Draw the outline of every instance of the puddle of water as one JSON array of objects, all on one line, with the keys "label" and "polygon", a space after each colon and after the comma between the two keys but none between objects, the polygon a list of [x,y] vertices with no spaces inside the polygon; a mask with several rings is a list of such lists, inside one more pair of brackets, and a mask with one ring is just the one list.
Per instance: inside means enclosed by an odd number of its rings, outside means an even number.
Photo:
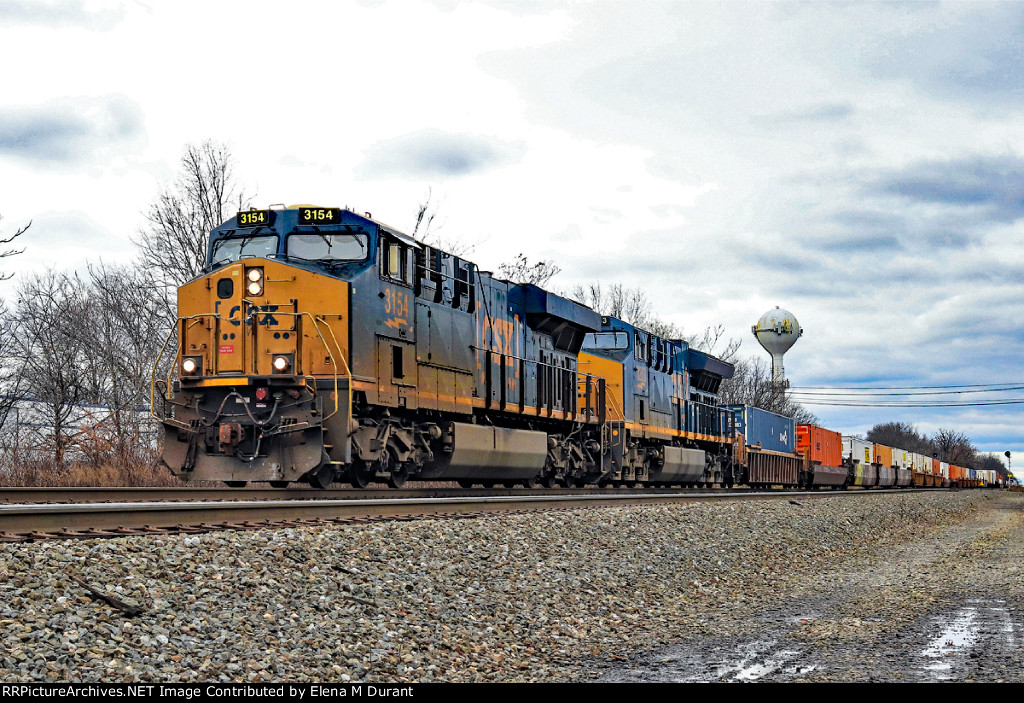
[{"label": "puddle of water", "polygon": [[775,653],[769,657],[767,657],[763,663],[755,664],[744,668],[735,674],[734,678],[741,681],[754,681],[780,668],[784,664],[799,655],[799,652],[790,650],[784,650]]},{"label": "puddle of water", "polygon": [[947,624],[939,635],[932,639],[928,647],[922,652],[922,656],[933,658],[944,656],[974,644],[979,636],[977,620],[978,612],[977,608],[969,607],[958,610],[951,622]]},{"label": "puddle of water", "polygon": [[796,650],[775,650],[776,640],[767,640],[749,643],[741,646],[734,658],[728,658],[710,663],[712,668],[707,673],[681,678],[681,682],[697,682],[718,681],[724,679],[748,682],[757,680],[778,670],[791,674],[805,673],[814,670],[814,666],[786,665],[803,652]]},{"label": "puddle of water", "polygon": [[[970,599],[966,602],[973,604],[957,610],[950,618],[942,618],[937,621],[943,628],[939,635],[933,638],[920,655],[932,659],[921,667],[938,680],[947,680],[952,677],[953,668],[965,661],[969,649],[979,642],[983,635],[1000,639],[1011,648],[1016,647],[1015,625],[1005,605],[1005,600]],[[995,642],[989,646],[998,646]]]}]

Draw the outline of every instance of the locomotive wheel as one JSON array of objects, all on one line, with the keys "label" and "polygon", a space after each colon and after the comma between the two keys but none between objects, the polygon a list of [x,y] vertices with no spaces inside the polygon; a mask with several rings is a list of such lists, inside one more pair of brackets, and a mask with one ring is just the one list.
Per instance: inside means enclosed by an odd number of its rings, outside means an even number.
[{"label": "locomotive wheel", "polygon": [[224,481],[225,485],[231,488],[243,488],[247,486],[248,481]]},{"label": "locomotive wheel", "polygon": [[407,481],[409,475],[407,468],[403,466],[399,466],[392,469],[388,479],[388,485],[394,489],[399,489],[403,487]]},{"label": "locomotive wheel", "polygon": [[348,477],[349,481],[354,488],[365,489],[370,483],[375,475],[362,461],[357,459],[352,464],[349,469],[349,473]]},{"label": "locomotive wheel", "polygon": [[286,488],[290,485],[290,481],[270,481],[269,484],[272,488],[281,489]]},{"label": "locomotive wheel", "polygon": [[549,489],[555,487],[556,483],[556,479],[552,476],[548,475],[541,478],[540,481],[541,486]]},{"label": "locomotive wheel", "polygon": [[332,466],[328,463],[324,463],[310,472],[307,479],[311,487],[322,490],[327,488],[333,483],[334,477],[334,471]]}]

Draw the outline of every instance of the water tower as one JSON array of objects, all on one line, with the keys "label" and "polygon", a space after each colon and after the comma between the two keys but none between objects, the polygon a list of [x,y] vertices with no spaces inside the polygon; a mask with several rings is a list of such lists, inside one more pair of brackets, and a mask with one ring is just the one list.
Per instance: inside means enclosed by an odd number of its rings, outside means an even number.
[{"label": "water tower", "polygon": [[776,306],[776,308],[765,313],[752,328],[753,333],[762,347],[768,351],[772,358],[772,375],[773,391],[777,392],[789,385],[785,380],[784,375],[783,356],[804,332],[793,314]]}]

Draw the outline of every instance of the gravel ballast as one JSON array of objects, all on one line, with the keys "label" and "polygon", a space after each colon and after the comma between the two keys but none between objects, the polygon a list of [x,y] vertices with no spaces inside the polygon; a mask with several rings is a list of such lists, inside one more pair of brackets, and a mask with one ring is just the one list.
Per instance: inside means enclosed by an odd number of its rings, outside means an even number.
[{"label": "gravel ballast", "polygon": [[[625,680],[657,650],[676,642],[739,635],[750,616],[812,594],[828,594],[830,579],[864,571],[913,544],[950,543],[946,537],[970,533],[979,541],[1018,528],[1005,524],[980,533],[967,525],[995,503],[1024,507],[1024,494],[967,491],[920,494],[846,496],[556,511],[486,517],[178,535],[0,545],[0,681],[320,681],[357,682]],[[872,584],[862,607],[885,610],[892,601],[910,608],[884,621],[911,623],[929,601],[955,591],[981,547],[956,551],[957,566],[930,575],[926,594],[906,578]],[[91,595],[71,576],[144,611],[135,617]],[[816,618],[821,631],[803,627],[795,636],[827,637],[827,618]]]}]

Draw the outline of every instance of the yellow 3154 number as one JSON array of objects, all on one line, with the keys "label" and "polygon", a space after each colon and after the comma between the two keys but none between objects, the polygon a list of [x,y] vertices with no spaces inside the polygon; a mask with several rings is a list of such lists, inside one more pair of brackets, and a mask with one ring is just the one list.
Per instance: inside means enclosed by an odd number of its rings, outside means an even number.
[{"label": "yellow 3154 number", "polygon": [[260,210],[262,211],[254,211],[238,212],[237,219],[238,226],[252,226],[256,225],[269,224],[269,212]]},{"label": "yellow 3154 number", "polygon": [[300,223],[308,224],[313,223],[323,224],[324,223],[335,223],[338,218],[338,211],[334,208],[302,208],[300,211]]}]

